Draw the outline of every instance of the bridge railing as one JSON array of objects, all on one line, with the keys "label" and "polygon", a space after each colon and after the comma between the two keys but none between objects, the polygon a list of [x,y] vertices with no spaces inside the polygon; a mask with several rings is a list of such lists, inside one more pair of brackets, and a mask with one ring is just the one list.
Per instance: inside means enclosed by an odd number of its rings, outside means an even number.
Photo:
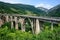
[{"label": "bridge railing", "polygon": [[13,16],[19,16],[26,17],[37,18],[43,18],[50,19],[48,18],[53,19],[60,19],[60,17],[54,17],[42,16],[32,16],[26,15],[14,14],[5,14],[7,13],[3,14],[0,13],[0,15],[4,15]]}]

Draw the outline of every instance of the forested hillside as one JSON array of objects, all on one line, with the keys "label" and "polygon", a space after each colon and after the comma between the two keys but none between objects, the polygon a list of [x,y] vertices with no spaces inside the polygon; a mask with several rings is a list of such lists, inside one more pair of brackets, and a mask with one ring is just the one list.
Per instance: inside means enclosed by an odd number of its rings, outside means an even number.
[{"label": "forested hillside", "polygon": [[35,15],[40,16],[54,16],[52,17],[56,16],[54,17],[60,17],[60,4],[48,10],[48,9],[41,7],[37,7],[37,8],[31,5],[21,4],[12,4],[8,3],[0,2],[0,13],[7,13],[14,14],[12,13],[16,14],[27,15],[32,15],[37,16]]},{"label": "forested hillside", "polygon": [[22,14],[31,15],[40,15],[38,16],[45,14],[46,12],[40,9],[38,9],[31,5],[21,4],[12,4],[1,2],[0,3],[0,13],[10,13],[10,14],[14,13],[24,15]]},{"label": "forested hillside", "polygon": [[60,4],[54,7],[49,10],[48,11],[49,14],[47,15],[54,17],[60,17]]}]

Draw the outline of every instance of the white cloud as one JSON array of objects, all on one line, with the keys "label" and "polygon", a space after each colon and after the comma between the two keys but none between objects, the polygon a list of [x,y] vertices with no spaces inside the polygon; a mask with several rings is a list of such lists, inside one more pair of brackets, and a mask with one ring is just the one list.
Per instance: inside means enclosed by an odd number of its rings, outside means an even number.
[{"label": "white cloud", "polygon": [[17,0],[0,0],[0,1],[10,3],[22,3]]},{"label": "white cloud", "polygon": [[39,4],[35,6],[38,7],[43,7],[49,9],[53,7],[53,6],[48,4],[42,3]]}]

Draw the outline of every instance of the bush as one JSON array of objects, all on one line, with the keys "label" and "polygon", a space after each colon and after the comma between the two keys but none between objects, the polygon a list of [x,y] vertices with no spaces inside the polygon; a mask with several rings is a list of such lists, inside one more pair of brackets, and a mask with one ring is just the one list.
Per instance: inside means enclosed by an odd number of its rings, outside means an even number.
[{"label": "bush", "polygon": [[19,30],[12,29],[8,29],[8,27],[6,25],[4,28],[0,28],[0,40],[60,40],[60,27],[54,28],[53,32],[51,29],[50,31],[48,27],[46,27],[44,31],[43,31],[39,34],[38,35],[32,34],[29,32],[23,32]]}]

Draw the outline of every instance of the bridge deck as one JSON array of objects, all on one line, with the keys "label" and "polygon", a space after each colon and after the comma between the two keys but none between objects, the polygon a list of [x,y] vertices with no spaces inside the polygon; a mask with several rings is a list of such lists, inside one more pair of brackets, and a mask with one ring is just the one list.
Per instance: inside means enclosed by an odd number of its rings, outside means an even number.
[{"label": "bridge deck", "polygon": [[56,21],[60,21],[60,17],[44,17],[38,16],[40,17],[36,16],[30,16],[26,15],[14,14],[0,14],[1,15],[3,15],[8,16],[6,15],[11,16],[17,16],[27,18],[33,18],[45,20],[49,20]]}]

